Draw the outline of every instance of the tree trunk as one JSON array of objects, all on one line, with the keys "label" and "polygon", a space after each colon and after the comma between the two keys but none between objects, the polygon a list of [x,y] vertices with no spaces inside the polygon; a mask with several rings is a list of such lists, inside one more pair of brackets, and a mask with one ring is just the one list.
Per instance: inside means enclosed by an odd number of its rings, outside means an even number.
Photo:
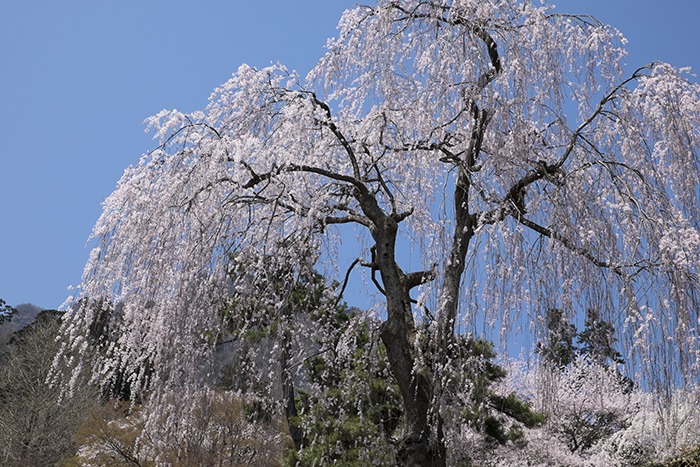
[{"label": "tree trunk", "polygon": [[298,414],[295,403],[294,381],[290,366],[291,332],[290,334],[289,326],[285,326],[282,336],[281,348],[279,360],[280,364],[281,380],[285,415],[290,435],[294,443],[295,449],[298,452],[304,444],[304,435],[303,430],[299,424]]},{"label": "tree trunk", "polygon": [[390,216],[383,216],[377,228],[373,230],[373,236],[376,242],[376,266],[380,271],[387,301],[387,320],[382,324],[380,336],[386,348],[391,370],[400,389],[403,401],[406,433],[400,444],[397,461],[399,465],[410,467],[426,466],[445,467],[445,448],[439,421],[436,429],[439,435],[430,439],[433,429],[429,415],[431,407],[432,386],[429,368],[416,368],[409,336],[412,332],[406,319],[406,312],[411,309],[410,297],[407,290],[403,287],[395,260],[395,245],[398,223]]},{"label": "tree trunk", "polygon": [[455,209],[455,223],[452,246],[450,252],[449,258],[445,266],[442,291],[440,300],[441,306],[439,317],[437,347],[438,361],[440,365],[446,364],[455,339],[454,330],[459,303],[459,294],[462,276],[465,269],[466,256],[473,233],[475,220],[468,210],[470,180],[463,168],[459,167],[459,175],[455,187],[454,197]]}]

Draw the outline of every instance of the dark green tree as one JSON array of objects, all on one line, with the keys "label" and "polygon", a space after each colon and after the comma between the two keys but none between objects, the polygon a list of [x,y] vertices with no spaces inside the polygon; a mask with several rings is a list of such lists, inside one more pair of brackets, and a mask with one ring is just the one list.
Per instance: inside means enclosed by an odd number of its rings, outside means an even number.
[{"label": "dark green tree", "polygon": [[606,366],[610,360],[613,364],[625,364],[621,354],[616,350],[614,346],[617,340],[614,336],[615,328],[613,324],[602,319],[599,311],[593,308],[586,309],[586,317],[584,323],[584,330],[578,333],[578,341],[580,346],[579,353],[588,357],[597,363]]},{"label": "dark green tree", "polygon": [[585,356],[592,361],[604,366],[608,366],[610,362],[617,364],[625,364],[622,356],[615,348],[615,328],[613,324],[603,319],[600,312],[594,308],[587,308],[583,331],[579,332],[574,324],[568,321],[563,310],[555,308],[551,308],[546,311],[545,318],[545,338],[536,344],[535,352],[541,356],[544,361],[557,367],[563,368],[571,364],[579,357]]},{"label": "dark green tree", "polygon": [[574,361],[578,350],[574,342],[577,336],[577,331],[575,326],[567,321],[563,310],[555,308],[548,308],[545,314],[545,322],[546,336],[543,342],[541,341],[536,344],[535,352],[541,355],[544,360],[558,367],[565,367]]},{"label": "dark green tree", "polygon": [[460,369],[452,383],[453,387],[450,393],[459,397],[449,403],[455,413],[451,416],[457,420],[464,420],[474,430],[484,435],[486,445],[497,443],[503,445],[510,441],[520,445],[524,445],[523,427],[532,428],[544,422],[544,415],[533,411],[531,406],[514,393],[500,394],[493,388],[507,377],[507,371],[494,362],[497,356],[492,342],[479,337],[467,336],[459,336]]},{"label": "dark green tree", "polygon": [[286,461],[289,466],[337,465],[342,466],[362,466],[370,460],[377,465],[395,465],[395,454],[396,434],[402,423],[403,415],[400,392],[390,372],[385,349],[378,336],[378,323],[360,316],[360,312],[353,313],[341,308],[328,321],[330,328],[323,340],[319,342],[320,349],[317,355],[305,362],[311,385],[308,391],[300,391],[296,401],[300,412],[299,421],[307,441],[300,451],[291,454]]},{"label": "dark green tree", "polygon": [[[295,402],[295,381],[303,377],[297,374],[301,361],[293,361],[292,355],[310,356],[319,347],[309,335],[324,334],[328,325],[328,319],[344,308],[333,295],[334,284],[328,285],[324,277],[313,269],[316,254],[309,250],[304,256],[308,259],[296,267],[293,262],[282,256],[263,256],[248,258],[232,258],[229,274],[236,290],[222,309],[221,316],[223,331],[214,337],[219,348],[229,344],[233,349],[228,351],[228,362],[221,371],[219,385],[227,389],[253,393],[261,397],[261,402],[254,407],[250,407],[251,416],[268,416],[280,406],[287,419],[288,427],[296,449],[301,449],[304,442],[303,432],[298,423],[298,414]],[[254,293],[237,293],[240,288],[252,288]],[[265,375],[274,375],[271,379]]]},{"label": "dark green tree", "polygon": [[[570,370],[576,376],[574,381],[569,381],[574,387],[573,393],[591,378],[590,372],[602,369],[613,374],[613,384],[608,390],[627,394],[634,386],[633,381],[624,375],[616,367],[624,363],[622,356],[615,348],[615,328],[613,324],[603,319],[600,312],[593,308],[587,308],[583,331],[578,332],[574,324],[567,321],[563,310],[553,308],[546,311],[546,336],[543,341],[538,342],[535,350],[541,357],[552,376],[559,376]],[[614,408],[591,408],[587,403],[575,408],[576,402],[571,400],[572,407],[558,409],[560,413],[555,414],[557,421],[551,424],[572,452],[585,452],[600,440],[609,436],[625,427],[622,415]]]},{"label": "dark green tree", "polygon": [[[378,339],[378,323],[348,313],[336,315],[336,327],[342,331],[341,344],[307,361],[310,379],[317,391],[313,393],[301,392],[297,400],[306,437],[311,442],[296,455],[288,458],[288,465],[312,466],[317,465],[361,466],[370,460],[380,465],[395,465],[404,421],[399,389],[390,372],[384,344]],[[453,371],[454,375],[450,382],[445,423],[466,426],[482,435],[485,445],[492,448],[512,441],[520,446],[524,441],[522,427],[533,427],[543,422],[544,416],[533,411],[530,406],[514,394],[505,395],[496,391],[495,386],[507,377],[506,371],[495,362],[496,353],[492,342],[471,336],[461,336],[457,340]]]},{"label": "dark green tree", "polygon": [[9,305],[2,299],[0,299],[0,326],[7,320],[11,320],[13,315],[17,313],[16,309]]}]

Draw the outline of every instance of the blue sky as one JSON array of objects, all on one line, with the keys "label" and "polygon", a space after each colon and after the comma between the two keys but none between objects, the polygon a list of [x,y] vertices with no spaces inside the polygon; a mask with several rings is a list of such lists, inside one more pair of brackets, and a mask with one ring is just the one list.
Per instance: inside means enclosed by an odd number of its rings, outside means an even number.
[{"label": "blue sky", "polygon": [[[88,252],[84,245],[101,211],[101,202],[112,192],[124,169],[155,145],[141,121],[165,108],[189,111],[203,108],[212,89],[226,81],[242,62],[259,67],[277,60],[304,75],[322,54],[326,38],[333,35],[341,12],[355,2],[335,0],[262,0],[250,1],[200,0],[196,2],[151,0],[15,1],[4,0],[0,8],[0,297],[13,305],[29,302],[45,308],[57,308],[70,293],[66,287],[78,284]],[[591,14],[621,30],[629,40],[629,71],[657,59],[700,71],[700,30],[696,24],[700,14],[700,2],[693,0],[585,0],[552,0],[562,12]]]}]

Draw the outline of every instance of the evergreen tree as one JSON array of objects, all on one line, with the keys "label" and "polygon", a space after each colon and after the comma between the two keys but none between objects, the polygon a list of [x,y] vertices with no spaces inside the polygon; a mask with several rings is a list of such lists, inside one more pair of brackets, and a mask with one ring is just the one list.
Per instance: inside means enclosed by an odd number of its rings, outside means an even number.
[{"label": "evergreen tree", "polygon": [[465,420],[476,430],[483,433],[488,441],[505,444],[509,441],[518,442],[523,439],[522,427],[532,428],[544,421],[544,415],[533,411],[530,406],[514,393],[502,394],[495,390],[496,386],[506,378],[507,372],[499,365],[494,362],[497,355],[494,349],[493,343],[482,338],[470,336],[460,336],[459,341],[461,348],[462,372],[458,381],[462,385],[471,389],[467,393],[469,397],[456,407],[460,407]]},{"label": "evergreen tree", "polygon": [[613,347],[617,340],[614,336],[615,328],[613,324],[602,319],[599,311],[594,308],[588,308],[586,311],[586,317],[584,323],[584,330],[577,334],[578,340],[580,346],[579,353],[588,357],[597,363],[607,367],[609,359],[613,364],[625,364],[621,354]]},{"label": "evergreen tree", "polygon": [[320,465],[359,466],[371,460],[376,465],[395,465],[395,446],[402,422],[402,412],[400,392],[390,373],[385,348],[378,338],[377,323],[352,313],[339,312],[333,316],[335,332],[329,332],[329,338],[320,343],[324,352],[306,361],[311,386],[310,391],[301,391],[297,400],[300,415],[299,422],[303,428],[306,442],[302,449],[287,459],[287,464],[306,466]]},{"label": "evergreen tree", "polygon": [[[558,433],[571,452],[585,452],[602,439],[606,438],[625,427],[625,421],[618,407],[608,404],[592,404],[586,397],[591,396],[593,391],[587,389],[593,379],[600,385],[604,381],[609,382],[604,390],[622,395],[630,393],[634,383],[617,369],[618,365],[624,364],[621,354],[613,347],[616,341],[614,336],[615,328],[613,324],[602,319],[600,312],[593,308],[587,308],[583,331],[578,332],[574,324],[567,321],[562,310],[551,308],[546,313],[546,339],[537,343],[535,350],[541,357],[545,364],[546,379],[555,386],[552,390],[554,399],[549,409],[550,415],[555,419],[549,425],[551,429]],[[578,344],[574,344],[574,338]]]},{"label": "evergreen tree", "polygon": [[[287,459],[287,464],[306,466],[319,465],[360,466],[371,460],[376,465],[395,465],[404,423],[399,389],[390,372],[384,345],[378,338],[378,323],[355,314],[340,313],[335,316],[335,327],[339,332],[335,346],[306,362],[314,391],[301,391],[297,401],[307,443],[302,450]],[[475,434],[488,450],[511,442],[524,447],[523,427],[531,428],[542,423],[545,419],[514,393],[503,393],[502,383],[508,373],[494,361],[497,356],[492,342],[471,336],[459,336],[452,368],[449,397],[445,404],[445,428],[453,432],[464,428]],[[448,452],[448,458],[461,459],[459,455]]]},{"label": "evergreen tree", "polygon": [[11,320],[13,315],[18,311],[11,306],[7,304],[4,300],[0,299],[0,326],[7,320]]},{"label": "evergreen tree", "polygon": [[[545,318],[546,337],[536,344],[535,351],[546,362],[560,368],[566,367],[572,363],[579,357],[585,357],[596,363],[607,367],[610,361],[614,364],[625,364],[621,354],[614,348],[617,340],[614,336],[615,328],[612,323],[604,320],[598,310],[594,308],[587,308],[583,331],[578,332],[576,326],[568,321],[565,316],[564,311],[556,308],[551,308],[546,311]],[[575,339],[579,345],[574,343]]]},{"label": "evergreen tree", "polygon": [[576,327],[565,319],[563,310],[555,308],[548,308],[545,314],[545,325],[547,334],[544,342],[541,341],[536,344],[535,352],[541,355],[544,360],[558,367],[564,367],[575,361],[577,350],[573,340],[577,337]]},{"label": "evergreen tree", "polygon": [[[332,295],[335,284],[327,285],[324,277],[313,269],[316,256],[310,250],[306,256],[307,260],[297,267],[283,255],[274,256],[256,256],[248,258],[232,258],[229,275],[234,285],[234,292],[221,311],[222,331],[214,337],[219,348],[230,343],[233,348],[220,354],[228,354],[228,363],[221,371],[219,385],[224,388],[257,395],[262,402],[248,409],[253,417],[269,417],[279,409],[283,410],[296,451],[304,444],[304,434],[298,422],[297,406],[295,402],[295,384],[304,376],[299,374],[300,359],[313,354],[318,348],[310,334],[325,336],[328,318],[342,313],[345,308]],[[248,293],[241,293],[241,289],[248,289]]]}]

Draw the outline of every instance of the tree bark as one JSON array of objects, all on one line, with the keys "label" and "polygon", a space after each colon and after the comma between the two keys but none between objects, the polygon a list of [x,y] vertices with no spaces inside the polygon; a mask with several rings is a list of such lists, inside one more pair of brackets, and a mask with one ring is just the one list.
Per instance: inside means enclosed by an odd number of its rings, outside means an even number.
[{"label": "tree bark", "polygon": [[444,279],[441,297],[441,305],[438,332],[438,352],[440,356],[440,363],[445,364],[444,360],[447,356],[454,342],[454,329],[459,302],[459,292],[461,285],[461,279],[465,268],[466,256],[474,230],[474,217],[468,212],[469,192],[469,180],[465,170],[459,167],[459,175],[456,183],[454,196],[455,208],[455,226],[451,251],[444,272]]},{"label": "tree bark", "polygon": [[281,381],[285,414],[286,419],[290,435],[294,443],[295,450],[298,451],[304,446],[304,435],[303,430],[298,423],[298,414],[295,403],[294,381],[290,366],[291,333],[287,325],[284,331],[283,330],[279,361],[280,363]]},{"label": "tree bark", "polygon": [[398,223],[392,216],[382,213],[378,216],[371,216],[376,227],[371,229],[376,245],[376,265],[380,272],[386,297],[387,309],[387,320],[382,324],[380,336],[386,348],[391,370],[400,389],[403,401],[406,433],[400,444],[397,461],[399,465],[410,467],[426,466],[445,467],[445,448],[442,436],[431,438],[432,427],[428,416],[431,408],[432,386],[429,368],[415,368],[412,343],[409,338],[412,330],[406,318],[406,312],[411,310],[410,295],[402,283],[395,259],[395,248]]}]

